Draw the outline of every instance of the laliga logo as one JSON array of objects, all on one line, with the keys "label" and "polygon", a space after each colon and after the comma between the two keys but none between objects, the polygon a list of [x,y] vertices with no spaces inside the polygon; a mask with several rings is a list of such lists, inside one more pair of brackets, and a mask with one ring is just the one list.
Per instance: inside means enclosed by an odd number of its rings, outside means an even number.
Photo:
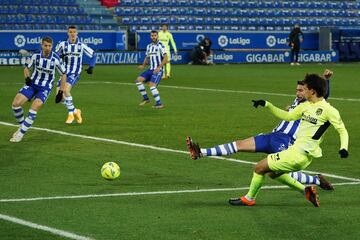
[{"label": "laliga logo", "polygon": [[202,34],[198,34],[196,37],[197,42],[200,42],[206,37]]},{"label": "laliga logo", "polygon": [[224,47],[228,45],[228,40],[227,36],[223,35],[222,35],[218,38],[218,42],[219,46]]},{"label": "laliga logo", "polygon": [[26,42],[26,40],[24,36],[22,35],[18,35],[14,38],[14,42],[17,47],[21,47],[25,46]]},{"label": "laliga logo", "polygon": [[267,46],[272,47],[274,47],[276,44],[276,40],[275,36],[271,35],[270,35],[266,38],[266,42]]},{"label": "laliga logo", "polygon": [[96,45],[101,44],[103,43],[103,39],[101,38],[90,37],[86,38],[80,38],[80,41],[86,44],[91,44]]}]

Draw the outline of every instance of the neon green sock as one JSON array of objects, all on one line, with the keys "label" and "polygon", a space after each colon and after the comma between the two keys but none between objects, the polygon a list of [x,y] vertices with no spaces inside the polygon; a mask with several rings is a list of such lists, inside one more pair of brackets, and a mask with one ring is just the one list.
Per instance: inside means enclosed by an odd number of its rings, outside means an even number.
[{"label": "neon green sock", "polygon": [[299,182],[292,178],[291,177],[289,174],[286,173],[274,179],[281,183],[285,184],[292,188],[301,192],[302,193],[304,193],[305,186]]},{"label": "neon green sock", "polygon": [[168,62],[165,66],[166,70],[166,75],[169,76],[170,76],[171,68],[171,64],[169,63]]},{"label": "neon green sock", "polygon": [[254,172],[253,175],[248,193],[245,195],[250,198],[255,199],[264,181],[265,177],[265,175],[261,175]]}]

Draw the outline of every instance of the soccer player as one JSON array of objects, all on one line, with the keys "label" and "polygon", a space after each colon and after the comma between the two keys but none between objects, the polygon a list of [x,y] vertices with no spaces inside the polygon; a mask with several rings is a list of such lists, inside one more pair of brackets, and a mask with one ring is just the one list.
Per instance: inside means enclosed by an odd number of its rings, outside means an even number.
[{"label": "soccer player", "polygon": [[326,91],[326,83],[323,78],[316,74],[307,74],[303,80],[304,88],[304,94],[307,101],[299,105],[289,112],[280,109],[276,107],[269,102],[262,100],[253,100],[254,107],[263,106],[269,109],[271,113],[277,117],[287,121],[301,119],[296,142],[286,150],[276,153],[270,154],[264,159],[257,163],[250,186],[248,193],[244,197],[229,199],[230,205],[245,206],[252,206],[256,204],[255,199],[265,179],[265,174],[267,174],[272,178],[300,192],[317,208],[320,204],[315,186],[310,186],[306,187],[292,178],[287,173],[302,170],[308,167],[314,158],[318,158],[322,156],[322,151],[320,147],[325,132],[332,124],[339,134],[340,138],[340,148],[339,153],[341,158],[348,158],[348,144],[349,138],[348,133],[337,109],[331,106],[324,98]]},{"label": "soccer player", "polygon": [[[20,142],[25,134],[32,125],[37,115],[37,113],[45,102],[50,94],[55,76],[55,69],[57,69],[61,76],[60,93],[64,90],[66,79],[66,70],[60,58],[56,53],[52,51],[53,41],[50,37],[43,37],[41,45],[42,50],[40,53],[36,53],[26,62],[24,70],[25,84],[16,95],[12,103],[12,108],[16,119],[20,125],[20,128],[15,132],[10,140],[12,142]],[[28,116],[24,119],[23,107],[24,103],[34,98],[34,99],[30,107]],[[30,69],[33,68],[32,74],[30,74]],[[59,97],[57,94],[57,100]]]},{"label": "soccer player", "polygon": [[172,35],[168,30],[168,28],[167,24],[163,24],[162,26],[162,30],[160,32],[159,30],[158,37],[159,41],[165,46],[167,55],[168,57],[168,61],[165,66],[165,70],[163,74],[163,78],[165,79],[170,78],[171,69],[171,65],[170,60],[171,62],[171,57],[169,41],[170,41],[172,47],[175,54],[177,54],[177,50],[175,42]]},{"label": "soccer player", "polygon": [[[69,26],[67,31],[68,37],[67,41],[63,41],[59,43],[56,47],[56,51],[63,60],[66,66],[66,70],[67,80],[65,85],[64,98],[64,104],[68,111],[68,116],[66,120],[66,124],[70,124],[76,119],[77,123],[81,125],[82,121],[81,110],[76,108],[73,102],[73,98],[71,94],[71,90],[74,86],[79,80],[82,69],[82,58],[84,53],[91,58],[89,66],[86,70],[87,74],[92,74],[96,61],[96,55],[92,49],[83,43],[79,41],[78,36],[77,30],[75,26]],[[60,79],[57,86],[60,87]]]},{"label": "soccer player", "polygon": [[146,52],[146,56],[142,64],[137,68],[144,69],[147,64],[150,63],[150,68],[142,73],[137,78],[135,82],[139,91],[143,98],[142,102],[138,105],[142,106],[149,103],[150,101],[149,99],[143,83],[148,83],[152,94],[156,102],[153,108],[159,109],[165,106],[161,103],[159,91],[158,91],[157,87],[160,82],[163,72],[163,67],[167,62],[167,55],[166,50],[163,44],[158,41],[158,32],[154,30],[150,33],[151,43],[147,45]]},{"label": "soccer player", "polygon": [[[187,144],[189,148],[192,159],[197,159],[206,156],[216,156],[229,155],[238,152],[261,152],[269,154],[279,152],[285,150],[295,141],[300,122],[300,119],[292,121],[281,121],[278,125],[271,133],[261,134],[242,140],[238,140],[233,142],[220,145],[210,148],[200,148],[198,144],[193,142],[189,136],[187,139]],[[308,175],[302,172],[291,172],[290,176],[301,183],[308,184],[314,184],[319,186],[325,190],[334,190],[333,186],[321,174],[314,176]],[[297,85],[296,92],[296,97],[291,106],[287,107],[287,111],[292,111],[297,106],[305,101],[306,101],[304,87],[304,86],[301,80]],[[327,83],[327,91],[325,96],[325,100],[329,96],[330,88],[330,79],[333,74],[331,70],[326,69],[323,74],[324,77]]]}]

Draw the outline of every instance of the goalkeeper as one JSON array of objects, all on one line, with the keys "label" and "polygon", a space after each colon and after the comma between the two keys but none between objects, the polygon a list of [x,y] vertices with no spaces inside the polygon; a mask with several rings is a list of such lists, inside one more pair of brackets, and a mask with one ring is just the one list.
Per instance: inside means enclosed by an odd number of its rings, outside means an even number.
[{"label": "goalkeeper", "polygon": [[171,45],[175,54],[177,54],[177,50],[175,42],[172,35],[168,30],[168,26],[165,24],[162,25],[162,30],[158,32],[158,38],[160,42],[164,45],[166,49],[166,53],[168,57],[168,61],[165,66],[165,70],[162,78],[165,79],[170,78],[171,74],[171,66],[170,62],[171,58],[169,40],[171,43]]}]

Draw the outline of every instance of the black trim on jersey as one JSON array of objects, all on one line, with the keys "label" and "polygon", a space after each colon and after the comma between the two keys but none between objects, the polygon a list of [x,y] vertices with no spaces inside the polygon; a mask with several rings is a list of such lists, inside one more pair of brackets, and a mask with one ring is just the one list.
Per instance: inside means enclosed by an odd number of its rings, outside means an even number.
[{"label": "black trim on jersey", "polygon": [[323,125],[322,124],[313,136],[312,139],[317,140],[319,140],[322,135],[323,135],[330,125],[331,125],[329,121],[326,121]]}]

